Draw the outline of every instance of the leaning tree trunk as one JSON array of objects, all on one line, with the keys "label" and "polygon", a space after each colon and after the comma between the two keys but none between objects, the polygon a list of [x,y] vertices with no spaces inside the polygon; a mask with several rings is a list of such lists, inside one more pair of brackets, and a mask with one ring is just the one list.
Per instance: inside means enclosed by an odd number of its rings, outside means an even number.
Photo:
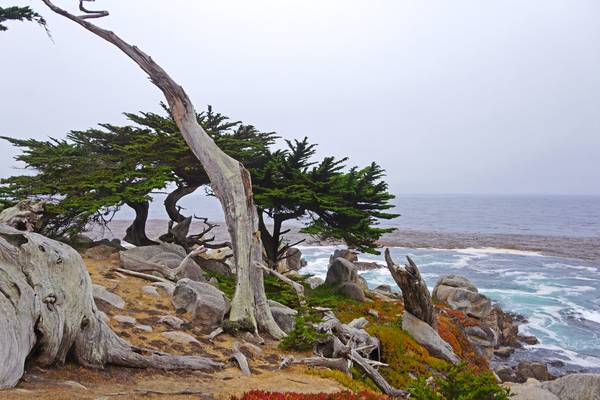
[{"label": "leaning tree trunk", "polygon": [[253,198],[250,175],[241,163],[235,160],[222,151],[198,123],[197,114],[190,99],[182,87],[175,82],[154,60],[138,48],[127,43],[113,32],[101,28],[89,22],[89,18],[107,17],[108,11],[88,11],[83,6],[83,0],[79,2],[80,8],[85,14],[80,18],[56,6],[49,0],[42,0],[51,10],[77,23],[86,29],[117,47],[135,62],[148,74],[152,82],[163,92],[179,130],[190,148],[199,160],[207,174],[214,192],[222,204],[233,247],[237,270],[237,280],[235,292],[231,306],[230,321],[249,321],[256,327],[266,331],[275,338],[286,336],[275,321],[266,300],[262,271],[255,266],[254,262],[261,262],[261,241],[258,229],[258,218]]},{"label": "leaning tree trunk", "polygon": [[164,202],[166,212],[171,220],[178,223],[183,221],[186,217],[180,213],[177,204],[182,198],[194,192],[199,186],[197,185],[190,186],[179,186],[174,190],[168,194]]},{"label": "leaning tree trunk", "polygon": [[135,211],[135,218],[131,225],[126,230],[126,234],[123,240],[135,246],[146,246],[158,244],[158,243],[148,238],[146,234],[146,225],[148,217],[149,207],[149,201],[143,202],[127,202],[127,205]]},{"label": "leaning tree trunk", "polygon": [[67,245],[34,233],[20,231],[0,223],[0,389],[12,387],[16,385],[23,374],[26,362],[44,366],[63,364],[68,356],[83,366],[100,368],[107,364],[131,367],[166,369],[209,369],[220,368],[221,364],[204,357],[183,356],[173,356],[151,350],[136,348],[116,335],[102,319],[93,300],[91,280],[80,255]]},{"label": "leaning tree trunk", "polygon": [[426,323],[435,328],[436,326],[436,318],[431,296],[425,282],[422,277],[417,266],[411,258],[407,256],[408,265],[402,266],[395,264],[390,254],[389,249],[385,249],[385,257],[388,268],[392,276],[401,290],[403,295],[404,304],[405,310]]}]

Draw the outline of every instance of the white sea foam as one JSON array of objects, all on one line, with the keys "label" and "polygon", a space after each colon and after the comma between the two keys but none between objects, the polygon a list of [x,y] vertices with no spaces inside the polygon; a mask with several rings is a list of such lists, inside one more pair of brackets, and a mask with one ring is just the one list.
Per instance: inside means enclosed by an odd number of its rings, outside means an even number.
[{"label": "white sea foam", "polygon": [[592,266],[572,265],[560,263],[544,263],[543,266],[548,269],[561,270],[569,269],[578,270],[584,270],[590,272],[598,272],[598,268]]},{"label": "white sea foam", "polygon": [[539,256],[544,257],[541,253],[533,251],[518,250],[512,249],[499,248],[491,247],[475,248],[469,247],[470,248],[458,249],[454,250],[461,253],[484,255],[491,254],[506,254],[528,256]]}]

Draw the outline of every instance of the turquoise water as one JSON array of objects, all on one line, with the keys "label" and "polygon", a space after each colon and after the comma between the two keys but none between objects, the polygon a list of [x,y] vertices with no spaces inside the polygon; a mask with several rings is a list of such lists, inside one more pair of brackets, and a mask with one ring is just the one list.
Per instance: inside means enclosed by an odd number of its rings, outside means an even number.
[{"label": "turquoise water", "polygon": [[[502,306],[504,310],[519,313],[527,318],[528,322],[520,327],[521,333],[535,335],[540,341],[539,345],[528,346],[529,354],[537,353],[547,361],[559,360],[568,365],[592,369],[600,368],[600,265],[583,261],[544,256],[535,253],[496,249],[473,249],[455,250],[391,248],[392,255],[399,262],[404,262],[404,256],[409,255],[415,260],[431,290],[439,277],[448,274],[458,274],[466,276],[485,294]],[[336,247],[330,246],[307,247],[301,248],[308,265],[301,271],[325,277],[330,256]],[[383,268],[360,273],[372,287],[385,283],[397,288],[387,269]],[[384,262],[382,256],[360,255],[359,260]]]}]

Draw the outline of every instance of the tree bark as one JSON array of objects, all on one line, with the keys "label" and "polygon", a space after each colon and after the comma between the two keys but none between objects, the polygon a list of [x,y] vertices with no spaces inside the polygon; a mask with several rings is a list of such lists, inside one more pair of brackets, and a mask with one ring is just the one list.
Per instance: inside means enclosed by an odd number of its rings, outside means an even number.
[{"label": "tree bark", "polygon": [[425,282],[421,276],[418,267],[410,257],[406,256],[408,263],[404,266],[398,266],[392,259],[388,248],[385,251],[385,257],[388,268],[392,276],[401,290],[403,297],[405,309],[413,315],[436,329],[436,317],[430,293]]},{"label": "tree bark", "polygon": [[258,210],[259,224],[259,229],[261,236],[261,241],[263,245],[269,268],[274,269],[277,264],[277,246],[273,236],[266,225],[264,221],[263,212],[260,210]]},{"label": "tree bark", "polygon": [[92,297],[92,282],[80,255],[67,245],[30,232],[22,232],[0,223],[0,361],[0,389],[15,386],[23,374],[26,360],[43,367],[64,364],[68,354],[82,366],[100,368],[108,364],[141,368],[174,369],[210,369],[221,368],[221,364],[204,357],[174,356],[146,349],[136,348],[116,335],[102,319]]},{"label": "tree bark", "polygon": [[183,221],[186,217],[181,214],[178,209],[177,204],[180,199],[194,192],[199,186],[197,185],[193,185],[191,186],[178,186],[175,190],[168,194],[164,202],[166,212],[171,220],[178,223]]},{"label": "tree bark", "polygon": [[146,224],[148,216],[149,206],[149,201],[136,203],[130,202],[125,203],[134,210],[136,215],[134,220],[130,226],[126,230],[126,234],[123,240],[135,246],[145,246],[156,245],[158,243],[148,238],[146,234]]},{"label": "tree bark", "polygon": [[237,282],[230,313],[230,320],[235,321],[247,320],[276,339],[286,336],[274,320],[266,299],[262,270],[255,267],[253,263],[262,261],[262,246],[258,229],[258,217],[253,198],[250,174],[241,163],[235,160],[222,151],[198,123],[197,114],[190,99],[182,87],[175,82],[152,58],[135,46],[128,44],[113,32],[101,28],[89,22],[88,18],[94,18],[108,15],[108,12],[94,12],[78,17],[56,6],[49,0],[42,0],[51,10],[75,22],[84,28],[117,47],[147,73],[154,84],[163,92],[175,121],[183,137],[206,171],[215,194],[219,199],[224,210],[226,221],[231,238],[237,267]]}]

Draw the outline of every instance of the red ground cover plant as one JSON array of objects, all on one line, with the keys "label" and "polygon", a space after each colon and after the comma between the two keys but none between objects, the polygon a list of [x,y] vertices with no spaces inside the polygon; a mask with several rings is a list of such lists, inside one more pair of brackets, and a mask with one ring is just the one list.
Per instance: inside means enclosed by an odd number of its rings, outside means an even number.
[{"label": "red ground cover plant", "polygon": [[348,391],[333,393],[323,393],[309,394],[289,392],[269,392],[257,390],[253,390],[244,394],[242,397],[232,397],[231,400],[389,400],[389,397],[384,395],[371,392],[363,392],[355,393]]}]

